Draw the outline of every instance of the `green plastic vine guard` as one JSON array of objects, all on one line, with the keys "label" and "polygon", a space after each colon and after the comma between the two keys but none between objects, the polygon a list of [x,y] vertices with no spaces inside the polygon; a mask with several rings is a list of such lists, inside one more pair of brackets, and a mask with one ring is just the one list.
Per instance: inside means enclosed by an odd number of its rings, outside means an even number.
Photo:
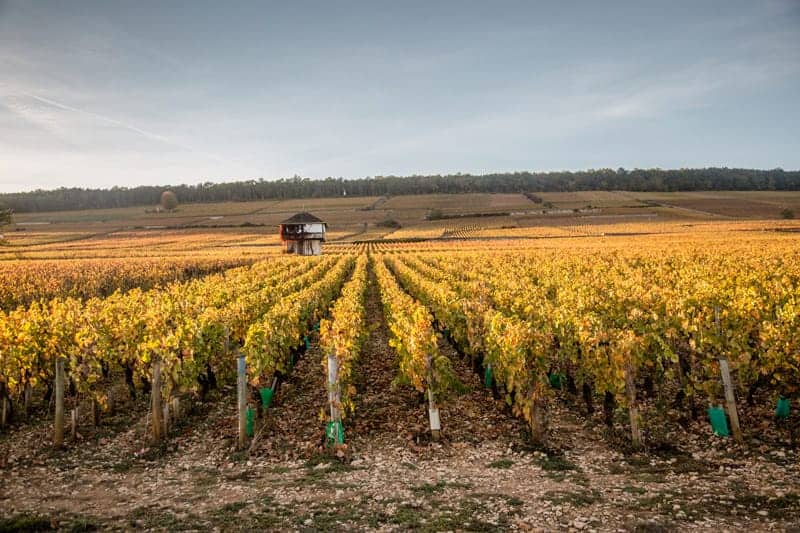
[{"label": "green plastic vine guard", "polygon": [[329,447],[344,444],[344,432],[343,427],[340,421],[334,421],[332,422],[328,422],[326,426],[326,442]]},{"label": "green plastic vine guard", "polygon": [[776,418],[785,419],[789,417],[790,409],[790,399],[782,396],[778,398],[775,414]]},{"label": "green plastic vine guard", "polygon": [[484,386],[488,388],[492,386],[493,378],[493,372],[491,366],[486,366],[485,368],[484,379]]},{"label": "green plastic vine guard", "polygon": [[551,387],[557,389],[561,389],[563,383],[566,378],[561,374],[555,373],[549,374],[549,382]]},{"label": "green plastic vine guard", "polygon": [[708,412],[709,418],[714,434],[725,437],[729,436],[729,431],[725,412],[722,407],[709,407]]},{"label": "green plastic vine guard", "polygon": [[248,407],[246,413],[246,433],[248,437],[252,437],[254,433],[254,429],[255,409]]},{"label": "green plastic vine guard", "polygon": [[289,364],[290,370],[293,370],[294,364],[295,360],[294,362],[295,356],[294,358],[294,353],[290,353],[290,359]]},{"label": "green plastic vine guard", "polygon": [[308,337],[309,336],[304,336],[303,338],[305,345],[305,349],[308,350],[310,349],[311,345],[310,341]]},{"label": "green plastic vine guard", "polygon": [[315,332],[319,332],[320,330],[320,323],[318,322],[314,324],[313,329]]},{"label": "green plastic vine guard", "polygon": [[269,407],[273,396],[274,392],[272,388],[260,388],[260,394],[263,408]]}]

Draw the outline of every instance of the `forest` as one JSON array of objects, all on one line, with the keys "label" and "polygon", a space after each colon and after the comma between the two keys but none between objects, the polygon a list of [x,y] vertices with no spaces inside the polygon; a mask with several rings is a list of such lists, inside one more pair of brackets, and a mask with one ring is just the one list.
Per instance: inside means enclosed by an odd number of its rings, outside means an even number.
[{"label": "forest", "polygon": [[644,192],[702,191],[717,190],[800,190],[800,171],[719,168],[685,169],[638,169],[630,170],[620,169],[593,169],[582,171],[494,173],[479,175],[468,174],[393,176],[380,176],[351,179],[338,178],[312,179],[298,176],[275,180],[260,179],[219,183],[207,182],[195,185],[119,187],[105,189],[71,188],[0,194],[0,206],[18,213],[157,205],[164,189],[171,189],[182,203],[203,203],[276,199],[333,197],[346,195],[359,196],[405,195],[439,193],[569,192],[591,190],[622,190]]}]

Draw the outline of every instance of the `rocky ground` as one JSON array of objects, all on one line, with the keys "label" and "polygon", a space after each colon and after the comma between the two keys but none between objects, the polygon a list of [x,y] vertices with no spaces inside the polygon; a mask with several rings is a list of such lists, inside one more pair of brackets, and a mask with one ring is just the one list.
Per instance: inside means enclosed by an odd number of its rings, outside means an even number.
[{"label": "rocky ground", "polygon": [[443,441],[432,444],[426,434],[427,412],[416,391],[391,386],[396,370],[374,286],[368,297],[369,336],[362,355],[355,416],[345,421],[347,448],[342,459],[322,454],[323,424],[318,417],[326,402],[321,355],[315,344],[298,362],[289,380],[281,387],[258,432],[258,438],[249,452],[236,452],[235,391],[227,388],[180,420],[164,446],[155,449],[145,445],[146,421],[143,404],[106,421],[98,430],[90,429],[60,452],[49,450],[49,422],[43,420],[18,427],[1,442],[10,454],[0,482],[0,531],[17,529],[222,530],[523,530],[648,531],[676,530],[719,531],[800,531],[800,470],[797,451],[771,422],[749,431],[746,444],[739,446],[711,435],[705,421],[668,435],[673,445],[638,453],[626,451],[617,435],[609,435],[597,417],[583,417],[579,408],[561,398],[551,409],[552,448],[542,452],[527,445],[524,428],[482,384],[447,343],[442,342],[467,390],[442,406]]}]

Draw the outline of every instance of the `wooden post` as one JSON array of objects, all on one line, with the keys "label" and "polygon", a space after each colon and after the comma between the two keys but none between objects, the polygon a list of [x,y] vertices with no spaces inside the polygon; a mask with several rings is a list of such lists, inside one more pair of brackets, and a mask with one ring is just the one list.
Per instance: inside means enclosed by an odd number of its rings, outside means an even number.
[{"label": "wooden post", "polygon": [[628,407],[631,430],[632,445],[636,448],[640,448],[643,444],[643,437],[640,416],[636,396],[636,389],[634,379],[634,373],[631,365],[627,365],[625,370],[626,392],[628,403]]},{"label": "wooden post", "polygon": [[529,424],[531,431],[531,439],[535,444],[545,445],[547,438],[547,429],[545,407],[543,400],[543,389],[541,383],[537,382],[533,384],[531,395],[531,412]]},{"label": "wooden post", "polygon": [[24,389],[24,398],[23,402],[24,406],[25,417],[29,419],[32,405],[32,387],[30,382],[26,382]]},{"label": "wooden post", "polygon": [[431,433],[431,438],[433,442],[437,442],[440,438],[441,434],[441,427],[438,407],[437,407],[432,387],[434,383],[433,364],[433,359],[431,355],[428,354],[426,364],[428,372],[427,381],[428,384],[427,391],[429,406],[429,418]]},{"label": "wooden post", "polygon": [[238,432],[239,436],[238,443],[240,449],[245,449],[247,443],[246,424],[247,394],[246,369],[245,355],[238,355],[237,376],[238,423]]},{"label": "wooden post", "polygon": [[341,422],[340,403],[340,392],[338,378],[338,361],[334,355],[328,355],[328,393],[330,408],[330,418],[331,422]]},{"label": "wooden post", "polygon": [[53,443],[55,448],[60,448],[63,446],[64,432],[64,362],[63,358],[58,358],[55,363],[55,409],[54,430]]},{"label": "wooden post", "polygon": [[93,424],[96,427],[100,425],[100,406],[96,398],[92,398],[91,409]]},{"label": "wooden post", "polygon": [[441,427],[438,407],[437,407],[432,387],[434,383],[433,364],[433,360],[431,355],[428,354],[426,364],[428,372],[427,381],[428,384],[427,391],[429,406],[429,418],[431,433],[431,438],[433,442],[437,442],[440,438],[441,434]]},{"label": "wooden post", "polygon": [[73,441],[77,440],[77,430],[78,422],[79,408],[76,404],[76,407],[72,409],[70,417],[71,427],[70,432],[71,430],[71,438]]},{"label": "wooden post", "polygon": [[0,400],[0,427],[4,427],[8,424],[9,412],[10,410],[8,404],[8,400],[6,396],[3,396]]},{"label": "wooden post", "polygon": [[431,433],[431,438],[433,442],[439,441],[440,437],[441,429],[439,413],[438,407],[437,407],[432,389],[428,386],[427,393],[428,391],[429,409],[429,417]]},{"label": "wooden post", "polygon": [[172,415],[174,420],[178,420],[181,416],[180,407],[180,398],[176,397],[172,399]]},{"label": "wooden post", "polygon": [[733,436],[736,442],[743,443],[743,438],[740,427],[737,408],[734,391],[728,360],[724,357],[719,359],[720,369],[723,383],[728,415],[730,419]]},{"label": "wooden post", "polygon": [[164,436],[168,436],[171,424],[170,415],[170,402],[169,400],[164,403],[163,408],[163,412]]},{"label": "wooden post", "polygon": [[160,361],[155,359],[152,363],[152,382],[151,391],[152,433],[153,440],[156,444],[162,440],[163,428],[161,398],[161,388]]}]

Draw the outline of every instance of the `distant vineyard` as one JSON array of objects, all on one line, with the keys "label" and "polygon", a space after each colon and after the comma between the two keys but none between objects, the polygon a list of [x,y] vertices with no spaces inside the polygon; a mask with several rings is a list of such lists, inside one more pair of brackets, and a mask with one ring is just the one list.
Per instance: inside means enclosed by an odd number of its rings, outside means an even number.
[{"label": "distant vineyard", "polygon": [[191,279],[195,277],[220,271],[254,262],[252,258],[232,258],[141,258],[27,261],[12,261],[0,263],[0,308],[8,309],[21,305],[27,305],[36,300],[47,300],[57,297],[69,297],[84,299],[96,296],[105,297],[118,290],[125,291],[135,288],[146,290],[160,284]]}]

